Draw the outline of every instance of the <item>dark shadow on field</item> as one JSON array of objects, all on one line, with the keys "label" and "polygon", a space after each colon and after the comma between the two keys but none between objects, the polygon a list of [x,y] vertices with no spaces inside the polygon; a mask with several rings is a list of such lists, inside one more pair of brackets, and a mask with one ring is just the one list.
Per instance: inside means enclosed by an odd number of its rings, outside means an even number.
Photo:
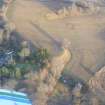
[{"label": "dark shadow on field", "polygon": [[105,41],[105,28],[101,30],[97,35],[97,37],[103,41]]},{"label": "dark shadow on field", "polygon": [[101,69],[101,68],[105,66],[105,55],[104,57],[105,53],[105,26],[103,29],[96,34],[97,39],[101,41],[104,46],[102,47],[103,48],[98,50],[102,50],[103,54],[103,61],[100,62],[97,66],[97,68],[99,68],[97,71]]},{"label": "dark shadow on field", "polygon": [[101,68],[105,66],[105,58],[104,60],[97,62],[99,63],[94,64],[94,68],[88,67],[88,65],[87,65],[82,62],[84,60],[81,60],[79,64],[80,64],[80,65],[83,69],[84,70],[92,77],[94,76],[96,72],[98,72]]},{"label": "dark shadow on field", "polygon": [[27,41],[29,45],[30,48],[33,49],[37,47],[29,40],[23,37],[21,33],[20,33],[15,30],[16,31],[14,31],[11,33],[10,42],[12,42],[16,45],[14,46],[21,46],[21,44],[23,41]]},{"label": "dark shadow on field", "polygon": [[41,27],[36,24],[31,22],[31,25],[32,23],[33,27],[35,27],[35,29],[39,31],[41,34],[42,35],[45,37],[46,37],[52,42],[52,46],[53,44],[56,49],[61,49],[61,41],[58,41],[58,39],[53,38],[50,34],[41,28]]},{"label": "dark shadow on field", "polygon": [[72,3],[72,1],[68,0],[32,0],[38,2],[45,6],[51,10],[56,12],[58,10],[64,7],[69,7]]},{"label": "dark shadow on field", "polygon": [[23,37],[21,33],[20,33],[15,30],[12,32],[11,31],[10,37],[8,41],[4,41],[0,46],[0,49],[4,49],[5,50],[3,51],[8,50],[12,51],[10,50],[16,51],[20,50],[22,42],[25,41],[27,41],[30,48],[30,49],[34,50],[36,47],[31,41]]},{"label": "dark shadow on field", "polygon": [[94,75],[94,72],[91,71],[93,70],[89,70],[91,69],[87,67],[83,64],[79,64],[82,66],[80,67],[83,67],[86,72],[92,76]]},{"label": "dark shadow on field", "polygon": [[20,45],[21,47],[21,42],[23,41],[23,37],[22,39],[20,32],[19,34],[15,29],[14,31],[12,31],[8,40],[4,40],[0,46],[0,49],[7,50],[12,50],[16,51],[19,50]]}]

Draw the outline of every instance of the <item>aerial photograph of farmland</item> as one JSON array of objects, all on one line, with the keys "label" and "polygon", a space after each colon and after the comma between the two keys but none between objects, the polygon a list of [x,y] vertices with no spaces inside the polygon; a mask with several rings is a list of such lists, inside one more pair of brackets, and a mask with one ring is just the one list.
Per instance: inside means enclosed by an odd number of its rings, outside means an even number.
[{"label": "aerial photograph of farmland", "polygon": [[105,105],[105,0],[0,0],[0,105]]}]

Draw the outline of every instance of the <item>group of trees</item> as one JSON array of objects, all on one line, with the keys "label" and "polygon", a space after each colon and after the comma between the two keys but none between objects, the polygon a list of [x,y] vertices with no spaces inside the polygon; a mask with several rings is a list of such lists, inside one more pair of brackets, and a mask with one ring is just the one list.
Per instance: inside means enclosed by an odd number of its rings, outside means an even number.
[{"label": "group of trees", "polygon": [[[21,49],[21,50],[16,52],[15,55],[14,60],[15,58],[15,63],[13,64],[9,64],[11,65],[4,66],[0,68],[0,81],[4,81],[4,80],[12,78],[17,79],[23,79],[25,74],[29,73],[31,71],[37,70],[46,66],[49,60],[49,54],[47,50],[48,49],[45,49],[41,48],[43,49],[38,49],[32,53],[30,52],[29,54],[29,49],[27,48],[23,49],[25,48]],[[28,49],[28,54],[27,52]]]},{"label": "group of trees", "polygon": [[24,68],[24,69],[17,67],[13,65],[10,66],[6,67],[4,67],[0,68],[0,78],[1,80],[5,79],[16,78],[14,79],[19,79],[24,78],[24,75],[28,72],[27,69]]},{"label": "group of trees", "polygon": [[42,49],[37,49],[33,52],[31,53],[28,48],[23,48],[23,49],[19,51],[16,55],[16,62],[23,64],[27,64],[25,65],[29,64],[33,67],[37,66],[36,67],[38,68],[36,69],[41,68],[42,68],[46,67],[49,61],[50,54],[49,53],[47,50],[48,49],[40,48]]},{"label": "group of trees", "polygon": [[48,49],[38,49],[32,56],[32,60],[34,60],[36,65],[40,68],[42,68],[46,66],[49,61],[49,58],[50,56],[47,50]]}]

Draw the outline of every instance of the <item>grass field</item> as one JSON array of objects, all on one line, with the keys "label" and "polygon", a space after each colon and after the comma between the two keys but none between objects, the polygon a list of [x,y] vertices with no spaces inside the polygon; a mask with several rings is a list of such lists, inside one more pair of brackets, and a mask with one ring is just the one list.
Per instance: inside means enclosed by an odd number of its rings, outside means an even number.
[{"label": "grass field", "polygon": [[17,30],[17,31],[29,40],[33,42],[32,43],[38,46],[42,46],[48,48],[52,53],[53,54],[59,50],[58,46],[56,42],[56,40],[62,41],[64,39],[70,40],[71,44],[70,48],[72,52],[72,60],[69,65],[68,68],[70,71],[70,73],[72,73],[77,76],[87,81],[92,75],[102,67],[105,65],[105,33],[104,35],[105,29],[105,16],[103,15],[84,16],[78,17],[70,17],[63,19],[59,20],[49,21],[45,18],[45,16],[49,11],[53,10],[48,6],[44,4],[40,1],[36,0],[15,0],[14,5],[15,6],[11,6],[9,15],[10,21],[14,22],[16,24]]}]

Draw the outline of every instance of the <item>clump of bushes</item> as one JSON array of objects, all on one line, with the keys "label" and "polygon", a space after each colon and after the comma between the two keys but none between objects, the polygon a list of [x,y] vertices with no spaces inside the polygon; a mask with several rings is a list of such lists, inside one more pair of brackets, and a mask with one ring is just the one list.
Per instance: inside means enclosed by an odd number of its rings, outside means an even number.
[{"label": "clump of bushes", "polygon": [[49,61],[49,58],[50,56],[47,50],[48,49],[38,49],[31,57],[32,59],[39,68],[42,68],[46,66]]},{"label": "clump of bushes", "polygon": [[47,65],[49,58],[49,54],[47,50],[48,49],[38,49],[38,50],[29,56],[22,58],[22,59],[21,61],[21,56],[17,54],[19,54],[19,52],[16,52],[15,57],[15,63],[13,64],[9,64],[11,65],[4,66],[0,68],[0,80],[4,80],[1,78],[7,79],[11,78],[18,79],[23,79],[25,74],[29,73],[31,71],[39,70],[41,68],[45,67]]},{"label": "clump of bushes", "polygon": [[77,77],[72,74],[71,74],[67,72],[68,73],[64,72],[59,80],[59,82],[64,84],[68,87],[69,87],[70,90],[74,89],[76,85],[76,84],[81,83],[82,85],[81,93],[83,93],[83,94],[89,91],[89,88],[85,81],[84,81]]},{"label": "clump of bushes", "polygon": [[41,69],[47,66],[47,64],[49,61],[50,54],[49,53],[47,50],[48,49],[40,48],[38,50],[38,48],[34,51],[31,52],[31,51],[25,43],[23,43],[19,50],[16,51],[15,49],[15,53],[12,58],[13,58],[14,63],[7,65],[1,67],[0,70],[0,80],[3,81],[3,79],[7,79],[11,78],[18,79],[23,79],[25,75],[26,74],[30,72],[31,71],[33,71]]},{"label": "clump of bushes", "polygon": [[6,79],[11,78],[20,79],[24,77],[24,75],[28,72],[27,69],[22,69],[18,67],[14,66],[16,65],[11,65],[9,66],[0,68],[0,78],[8,78]]}]

